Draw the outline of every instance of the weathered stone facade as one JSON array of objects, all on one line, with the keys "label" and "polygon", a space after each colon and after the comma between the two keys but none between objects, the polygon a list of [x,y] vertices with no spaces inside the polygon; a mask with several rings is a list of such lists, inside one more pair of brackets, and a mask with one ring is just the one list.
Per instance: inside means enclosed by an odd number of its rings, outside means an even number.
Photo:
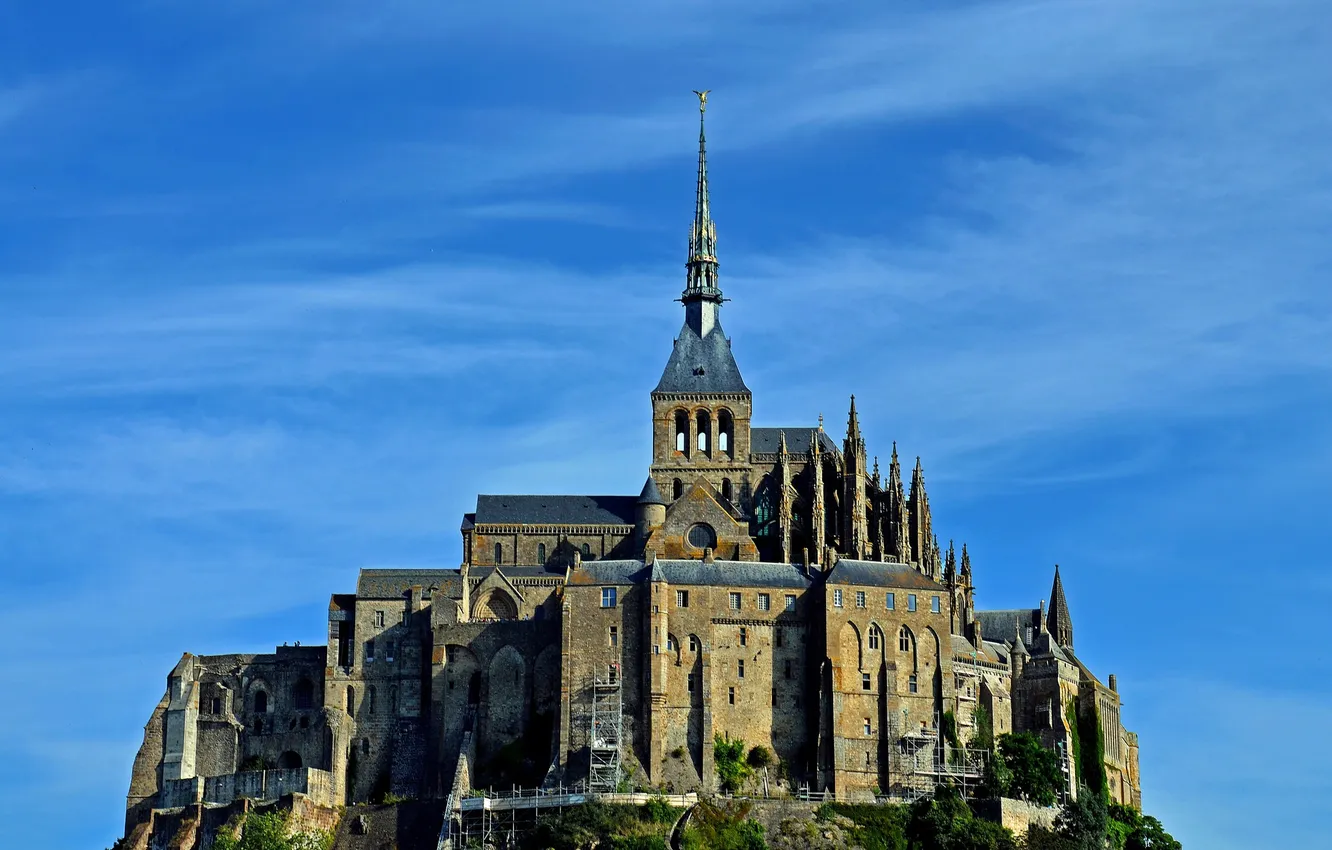
[{"label": "weathered stone facade", "polygon": [[[777,760],[772,781],[829,790],[845,800],[904,790],[903,760],[940,764],[951,725],[967,741],[985,710],[995,734],[1030,730],[1066,755],[1071,749],[1070,717],[1099,717],[1111,795],[1138,804],[1137,738],[1123,728],[1115,679],[1104,686],[1074,655],[1072,622],[1057,569],[1049,608],[978,612],[969,550],[940,551],[919,458],[906,484],[894,444],[885,478],[866,450],[853,397],[841,445],[818,423],[780,428],[753,427],[754,405],[720,325],[715,243],[700,134],[699,187],[684,294],[685,320],[660,381],[650,395],[652,454],[639,496],[482,495],[461,524],[462,564],[450,570],[362,570],[355,593],[330,597],[328,647],[280,647],[272,655],[182,657],[146,728],[126,804],[131,825],[170,803],[181,787],[248,788],[261,779],[216,780],[248,771],[306,769],[323,796],[349,804],[389,794],[436,799],[472,785],[587,781],[599,759],[611,758],[619,781],[680,791],[717,789],[713,739],[722,734],[768,748]],[[593,727],[593,714],[605,710],[613,696],[615,726]]]}]

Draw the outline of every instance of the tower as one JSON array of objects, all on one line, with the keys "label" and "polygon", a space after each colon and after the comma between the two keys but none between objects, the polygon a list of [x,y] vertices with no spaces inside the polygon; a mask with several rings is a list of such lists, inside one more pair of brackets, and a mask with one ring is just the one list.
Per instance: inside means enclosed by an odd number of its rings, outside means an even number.
[{"label": "tower", "polygon": [[843,509],[842,513],[841,548],[853,558],[862,558],[868,554],[868,535],[866,494],[868,474],[866,448],[860,429],[854,395],[851,395],[847,432],[844,442]]},{"label": "tower", "polygon": [[653,414],[653,453],[651,473],[666,499],[673,502],[701,478],[724,496],[744,515],[752,513],[751,468],[749,462],[752,395],[743,380],[720,322],[719,311],[724,300],[718,281],[715,225],[711,218],[704,120],[707,92],[698,92],[700,100],[699,148],[694,217],[689,234],[685,287],[680,298],[686,316],[659,383],[651,394]]},{"label": "tower", "polygon": [[1061,580],[1058,565],[1056,565],[1046,624],[1049,632],[1056,643],[1063,648],[1073,649],[1073,628],[1067,602]]},{"label": "tower", "polygon": [[908,534],[911,550],[908,562],[914,561],[920,571],[933,577],[936,554],[928,496],[926,492],[922,464],[918,455],[914,469],[907,504],[910,528]]}]

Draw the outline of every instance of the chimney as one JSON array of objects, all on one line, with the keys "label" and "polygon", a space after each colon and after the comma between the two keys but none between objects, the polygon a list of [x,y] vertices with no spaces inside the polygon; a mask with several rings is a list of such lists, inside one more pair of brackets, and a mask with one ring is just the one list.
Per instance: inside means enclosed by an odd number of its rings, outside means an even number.
[{"label": "chimney", "polygon": [[1108,681],[1109,687],[1111,691],[1117,693],[1117,678],[1115,674],[1109,674]]},{"label": "chimney", "polygon": [[982,625],[980,621],[976,620],[973,624],[973,635],[975,648],[979,651],[983,652],[984,647],[983,646],[984,641]]},{"label": "chimney", "polygon": [[1039,632],[1042,634],[1046,633],[1047,629],[1046,620],[1046,604],[1044,600],[1040,601],[1039,626]]}]

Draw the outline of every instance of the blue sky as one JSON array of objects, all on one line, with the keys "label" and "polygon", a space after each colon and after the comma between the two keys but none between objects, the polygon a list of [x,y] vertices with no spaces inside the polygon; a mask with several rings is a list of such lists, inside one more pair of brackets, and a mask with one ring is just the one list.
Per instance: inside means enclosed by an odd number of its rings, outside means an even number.
[{"label": "blue sky", "polygon": [[1313,823],[1332,789],[1332,652],[1325,650],[1332,453],[1332,293],[1331,19],[1322,0],[993,0],[924,3],[671,0],[454,3],[419,0],[11,2],[0,15],[0,603],[11,650],[1,655],[0,816],[15,847],[102,848],[118,834],[133,753],[180,652],[263,651],[285,641],[322,642],[327,594],[351,590],[359,567],[457,565],[460,517],[479,492],[637,492],[649,458],[649,393],[677,331],[695,157],[695,88],[711,87],[708,136],[727,328],[762,424],[843,422],[854,391],[871,453],[923,455],[938,530],[972,549],[983,608],[1037,604],[1061,563],[1082,655],[1098,672],[1118,674],[1126,723],[1140,733],[1145,806],[1191,848],[1318,845]]}]

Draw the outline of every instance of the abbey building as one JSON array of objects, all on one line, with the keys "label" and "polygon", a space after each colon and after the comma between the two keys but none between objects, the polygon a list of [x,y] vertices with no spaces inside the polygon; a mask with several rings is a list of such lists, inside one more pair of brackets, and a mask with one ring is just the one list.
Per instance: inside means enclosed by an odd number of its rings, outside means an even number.
[{"label": "abbey building", "polygon": [[883,471],[863,439],[854,397],[836,436],[819,421],[764,426],[721,321],[723,303],[701,125],[695,210],[689,240],[683,323],[650,396],[652,447],[641,489],[622,495],[481,495],[461,523],[460,566],[449,570],[362,570],[354,593],[331,595],[327,647],[282,647],[266,655],[183,656],[146,727],[126,802],[130,826],[157,809],[298,791],[329,803],[356,802],[387,794],[442,800],[473,787],[552,784],[715,791],[714,736],[725,735],[768,748],[776,760],[770,774],[777,786],[826,790],[845,800],[916,794],[965,769],[947,754],[980,731],[1032,731],[1059,753],[1074,794],[1080,768],[1074,755],[1079,725],[1100,736],[1111,798],[1139,804],[1137,738],[1123,727],[1114,675],[1104,682],[1078,659],[1069,609],[1057,567],[1047,605],[1000,611],[977,610],[980,577],[967,549],[939,543],[920,459],[903,466],[893,445]]}]

